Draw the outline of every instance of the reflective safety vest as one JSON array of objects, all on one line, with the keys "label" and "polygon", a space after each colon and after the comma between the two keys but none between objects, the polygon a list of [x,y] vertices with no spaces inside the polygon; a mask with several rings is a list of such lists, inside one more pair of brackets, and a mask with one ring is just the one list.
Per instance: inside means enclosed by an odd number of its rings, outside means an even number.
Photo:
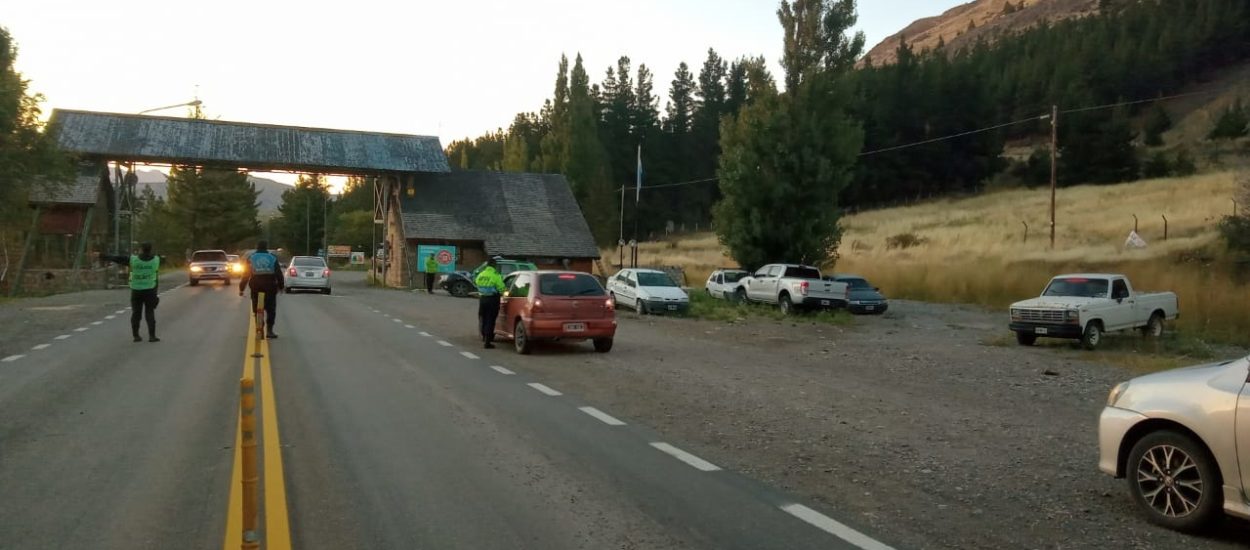
[{"label": "reflective safety vest", "polygon": [[252,275],[272,275],[276,273],[277,269],[278,260],[276,256],[268,252],[255,252],[249,256],[248,261]]},{"label": "reflective safety vest", "polygon": [[434,273],[438,271],[439,265],[433,254],[427,256],[425,263],[425,271],[428,273]]},{"label": "reflective safety vest", "polygon": [[487,266],[476,276],[475,283],[481,296],[492,296],[502,294],[505,289],[502,277],[499,274],[493,267]]},{"label": "reflective safety vest", "polygon": [[156,288],[159,271],[159,257],[155,256],[148,260],[144,260],[135,254],[130,257],[130,264],[129,285],[132,290],[150,290]]}]

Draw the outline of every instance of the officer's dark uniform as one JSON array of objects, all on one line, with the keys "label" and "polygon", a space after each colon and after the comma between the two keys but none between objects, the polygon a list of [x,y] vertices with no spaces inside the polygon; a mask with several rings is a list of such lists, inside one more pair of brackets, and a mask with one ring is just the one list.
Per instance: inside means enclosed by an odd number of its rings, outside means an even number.
[{"label": "officer's dark uniform", "polygon": [[265,293],[264,307],[266,312],[266,329],[268,338],[276,338],[273,328],[276,320],[276,309],[277,295],[284,286],[284,279],[282,273],[282,267],[277,257],[268,251],[266,244],[260,243],[255,252],[248,256],[245,266],[245,271],[240,281],[239,292],[241,296],[245,287],[250,287],[252,311],[257,309],[258,293]]}]

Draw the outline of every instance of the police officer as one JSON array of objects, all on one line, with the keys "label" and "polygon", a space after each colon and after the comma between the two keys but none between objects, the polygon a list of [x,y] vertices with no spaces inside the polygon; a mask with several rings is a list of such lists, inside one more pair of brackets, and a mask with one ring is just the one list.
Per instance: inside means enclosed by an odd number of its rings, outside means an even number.
[{"label": "police officer", "polygon": [[425,259],[425,282],[428,294],[432,294],[435,276],[439,266],[434,254],[432,253]]},{"label": "police officer", "polygon": [[159,342],[160,340],[156,335],[156,325],[154,312],[159,302],[157,287],[161,258],[152,254],[152,243],[143,242],[138,255],[124,256],[102,256],[102,259],[129,266],[129,285],[131,289],[131,301],[132,311],[131,322],[133,342],[142,342],[139,330],[141,319],[145,318],[150,342]]},{"label": "police officer", "polygon": [[488,260],[486,267],[477,276],[475,281],[479,294],[479,330],[486,349],[494,349],[493,343],[496,321],[500,310],[501,296],[505,289],[503,280],[496,268],[501,257],[495,256]]},{"label": "police officer", "polygon": [[240,282],[239,293],[242,297],[244,288],[250,286],[252,311],[257,309],[258,293],[265,292],[264,306],[266,313],[266,338],[273,339],[278,337],[273,329],[276,318],[276,307],[277,295],[284,287],[284,279],[282,273],[282,268],[277,257],[267,250],[267,241],[262,240],[257,243],[256,250],[246,259],[244,272]]}]

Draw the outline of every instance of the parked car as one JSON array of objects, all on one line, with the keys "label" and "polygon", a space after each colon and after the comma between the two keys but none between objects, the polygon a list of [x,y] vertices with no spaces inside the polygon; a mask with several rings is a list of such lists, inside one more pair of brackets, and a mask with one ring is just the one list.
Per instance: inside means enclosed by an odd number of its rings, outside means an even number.
[{"label": "parked car", "polygon": [[854,314],[883,314],[888,310],[889,306],[888,300],[881,294],[880,289],[874,286],[864,278],[856,275],[846,274],[837,274],[827,279],[837,282],[846,283],[849,287],[849,293],[848,310]]},{"label": "parked car", "polygon": [[770,264],[762,267],[753,274],[742,279],[738,291],[738,296],[741,301],[746,301],[777,305],[787,315],[806,309],[834,309],[847,307],[849,303],[849,287],[847,283],[824,280],[818,268],[795,264]]},{"label": "parked car", "polygon": [[1250,383],[1250,359],[1239,360],[1175,370],[1143,376],[1118,385],[1111,391],[1099,422],[1100,470],[1117,478],[1127,478],[1131,498],[1151,522],[1173,529],[1192,532],[1201,530],[1219,517],[1221,511],[1250,520]]},{"label": "parked car", "polygon": [[188,266],[188,282],[190,286],[197,286],[201,280],[218,280],[230,285],[231,277],[227,254],[222,250],[200,250],[193,253]]},{"label": "parked car", "polygon": [[244,271],[244,265],[239,255],[229,254],[227,256],[227,263],[229,271],[232,277],[241,277]]},{"label": "parked car", "polygon": [[521,354],[530,354],[536,341],[551,340],[579,341],[590,339],[596,352],[605,353],[612,349],[616,327],[614,305],[597,279],[586,273],[566,271],[524,271],[512,273],[505,278],[506,290],[502,297],[499,317],[496,327],[496,334],[505,339],[511,339],[517,352]]},{"label": "parked car", "polygon": [[[457,297],[466,297],[476,291],[476,276],[487,264],[483,263],[471,271],[462,271],[440,274],[436,280],[436,286]],[[498,270],[501,276],[506,277],[514,272],[523,271],[537,271],[537,266],[531,262],[511,260],[503,260],[498,263]]]},{"label": "parked car", "polygon": [[1099,346],[1105,333],[1139,329],[1148,337],[1158,337],[1163,334],[1165,321],[1175,320],[1178,315],[1178,300],[1173,292],[1140,293],[1134,291],[1132,285],[1123,274],[1071,274],[1054,277],[1039,298],[1014,303],[1010,308],[1011,322],[1009,326],[1016,334],[1018,344],[1032,346],[1039,337],[1079,339],[1087,350],[1094,350]]},{"label": "parked car", "polygon": [[608,291],[615,306],[624,305],[643,315],[662,312],[685,313],[689,310],[689,297],[684,290],[663,271],[648,269],[624,269],[608,280]]},{"label": "parked car", "polygon": [[324,258],[317,256],[294,256],[290,262],[285,279],[285,291],[289,294],[296,290],[316,290],[327,295],[332,294],[331,277],[331,272]]},{"label": "parked car", "polygon": [[748,271],[737,269],[719,269],[712,272],[705,284],[705,292],[710,296],[716,298],[721,298],[732,301],[736,300],[737,289],[742,278],[748,275]]}]

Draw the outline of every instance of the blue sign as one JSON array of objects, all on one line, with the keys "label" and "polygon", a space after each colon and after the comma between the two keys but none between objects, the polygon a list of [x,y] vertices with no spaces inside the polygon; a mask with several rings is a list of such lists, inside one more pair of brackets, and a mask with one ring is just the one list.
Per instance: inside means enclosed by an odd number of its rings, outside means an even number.
[{"label": "blue sign", "polygon": [[458,257],[456,246],[442,245],[418,245],[417,256],[417,268],[418,272],[425,272],[426,259],[432,255],[438,264],[437,272],[442,273],[447,273],[455,271],[456,261]]}]

